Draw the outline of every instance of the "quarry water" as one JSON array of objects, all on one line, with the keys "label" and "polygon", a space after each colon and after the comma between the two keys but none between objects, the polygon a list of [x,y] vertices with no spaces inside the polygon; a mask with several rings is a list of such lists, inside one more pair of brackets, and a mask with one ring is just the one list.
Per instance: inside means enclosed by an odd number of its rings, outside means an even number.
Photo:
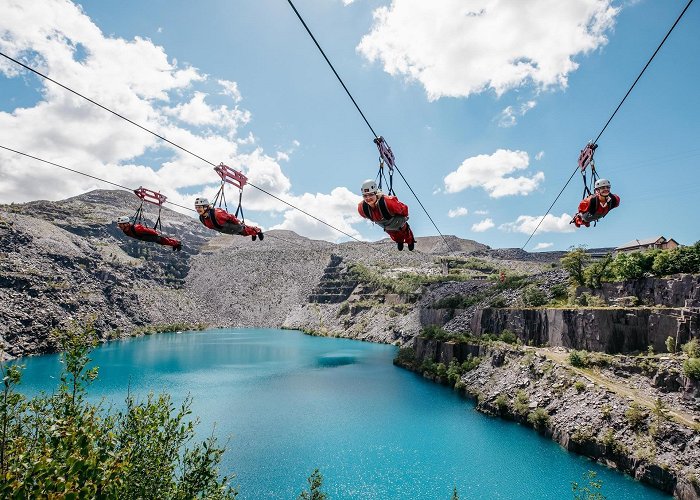
[{"label": "quarry water", "polygon": [[[310,337],[295,331],[268,329],[232,329],[179,334],[163,334],[104,344],[91,353],[94,365],[99,365],[99,378],[89,390],[90,398],[122,406],[128,391],[142,399],[151,391],[170,393],[178,403],[191,394],[193,414],[200,417],[199,441],[214,432],[221,442],[229,440],[221,471],[235,474],[241,499],[296,499],[314,468],[319,468],[324,477],[323,490],[333,499],[450,499],[455,485],[461,499],[572,499],[571,481],[585,483],[581,476],[589,470],[596,471],[603,482],[602,493],[609,499],[654,499],[671,498],[628,477],[570,453],[530,429],[476,412],[472,403],[446,388],[391,364],[397,347],[342,339]],[[51,392],[58,386],[59,356],[50,355],[20,360],[26,366],[20,391],[29,395],[42,391]]]}]

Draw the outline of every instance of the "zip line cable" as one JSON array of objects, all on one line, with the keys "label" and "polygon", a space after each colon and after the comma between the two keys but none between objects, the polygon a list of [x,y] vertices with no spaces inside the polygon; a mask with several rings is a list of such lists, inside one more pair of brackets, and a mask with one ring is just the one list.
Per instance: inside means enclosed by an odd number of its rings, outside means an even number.
[{"label": "zip line cable", "polygon": [[689,0],[687,4],[656,49],[636,79],[604,126],[596,138],[593,142],[595,145],[606,129],[611,121],[641,77],[654,58],[661,48],[689,7],[692,4],[693,0]]},{"label": "zip line cable", "polygon": [[[175,147],[199,159],[212,166],[216,167],[216,164],[189,150],[153,131],[99,103],[68,87],[47,76],[33,68],[11,57],[0,51],[0,55],[45,79],[86,100],[122,119],[155,136]],[[247,181],[248,185],[270,196],[296,210],[333,229],[343,234],[356,241],[364,244],[378,252],[378,250],[359,239],[325,221],[315,216],[279,197]]]},{"label": "zip line cable", "polygon": [[[610,123],[648,67],[652,61],[683,16],[694,0],[689,0],[687,4],[647,62],[633,83],[600,132],[592,143],[596,144]],[[521,248],[523,251],[554,205],[579,169],[578,165],[573,173],[543,217],[541,218],[532,234]]]},{"label": "zip line cable", "polygon": [[[103,182],[133,193],[133,189],[127,187],[99,177],[67,167],[14,149],[1,145],[0,148],[53,166],[75,173]],[[301,244],[287,240],[276,235],[267,234],[267,236],[299,246],[304,247]],[[187,210],[197,212],[194,209],[166,200],[164,203],[169,204]]]},{"label": "zip line cable", "polygon": [[[363,112],[350,92],[344,82],[323,50],[308,26],[291,0],[287,0],[289,4],[307,32],[322,55],[356,108],[372,133],[375,139],[379,138]],[[397,171],[412,193],[441,237],[447,247],[448,251],[452,251],[445,237],[441,232],[436,224],[398,167],[394,166]]]}]

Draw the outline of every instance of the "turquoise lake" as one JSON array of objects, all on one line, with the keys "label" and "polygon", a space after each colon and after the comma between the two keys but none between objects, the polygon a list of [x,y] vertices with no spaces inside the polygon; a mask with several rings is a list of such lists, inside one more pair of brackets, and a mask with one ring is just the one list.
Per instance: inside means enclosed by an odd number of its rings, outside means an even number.
[{"label": "turquoise lake", "polygon": [[[100,375],[89,391],[91,398],[122,406],[128,390],[142,399],[150,392],[169,392],[178,403],[189,394],[193,399],[192,412],[201,419],[198,431],[201,440],[213,431],[222,443],[229,439],[221,471],[235,474],[241,499],[296,499],[314,468],[319,468],[324,478],[323,490],[333,499],[450,499],[454,485],[461,499],[572,499],[571,481],[583,482],[582,475],[590,469],[597,472],[607,499],[654,499],[670,497],[582,457],[566,452],[557,444],[520,425],[478,414],[473,403],[450,390],[391,364],[397,347],[342,339],[310,337],[294,331],[269,329],[233,329],[177,334],[163,334],[104,344],[91,353],[92,362],[100,367]],[[26,366],[20,391],[26,394],[55,390],[60,369],[58,355],[21,359]]]}]

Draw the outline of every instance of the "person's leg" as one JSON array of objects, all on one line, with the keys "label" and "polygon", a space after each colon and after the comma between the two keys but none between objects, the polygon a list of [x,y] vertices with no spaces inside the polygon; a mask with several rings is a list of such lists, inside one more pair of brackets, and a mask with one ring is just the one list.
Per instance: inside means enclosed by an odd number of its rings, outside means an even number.
[{"label": "person's leg", "polygon": [[175,251],[180,251],[182,246],[180,241],[174,238],[164,237],[165,236],[160,236],[158,241],[156,242],[159,244],[173,247],[174,252]]},{"label": "person's leg", "polygon": [[[243,236],[252,236],[254,241],[257,237],[262,235],[262,231],[258,228],[254,226],[250,226],[244,225],[243,226],[242,230],[240,234]],[[260,237],[261,241],[264,237]]]},{"label": "person's leg", "polygon": [[397,247],[399,251],[402,251],[404,246],[404,238],[403,231],[399,230],[395,231],[385,230],[385,231],[390,237],[393,241],[397,243]]}]

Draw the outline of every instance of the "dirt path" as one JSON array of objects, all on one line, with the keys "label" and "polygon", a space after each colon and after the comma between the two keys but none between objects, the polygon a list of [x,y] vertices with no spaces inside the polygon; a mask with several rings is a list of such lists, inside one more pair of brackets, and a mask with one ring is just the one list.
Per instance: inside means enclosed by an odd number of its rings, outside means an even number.
[{"label": "dirt path", "polygon": [[[634,389],[619,383],[613,379],[607,377],[601,374],[588,369],[574,367],[569,364],[568,360],[569,354],[565,352],[555,351],[545,348],[529,348],[555,362],[566,367],[570,370],[607,389],[621,396],[628,398],[653,411],[656,401]],[[667,414],[677,422],[690,428],[695,428],[698,424],[693,415],[682,410],[672,408],[668,408]]]}]

